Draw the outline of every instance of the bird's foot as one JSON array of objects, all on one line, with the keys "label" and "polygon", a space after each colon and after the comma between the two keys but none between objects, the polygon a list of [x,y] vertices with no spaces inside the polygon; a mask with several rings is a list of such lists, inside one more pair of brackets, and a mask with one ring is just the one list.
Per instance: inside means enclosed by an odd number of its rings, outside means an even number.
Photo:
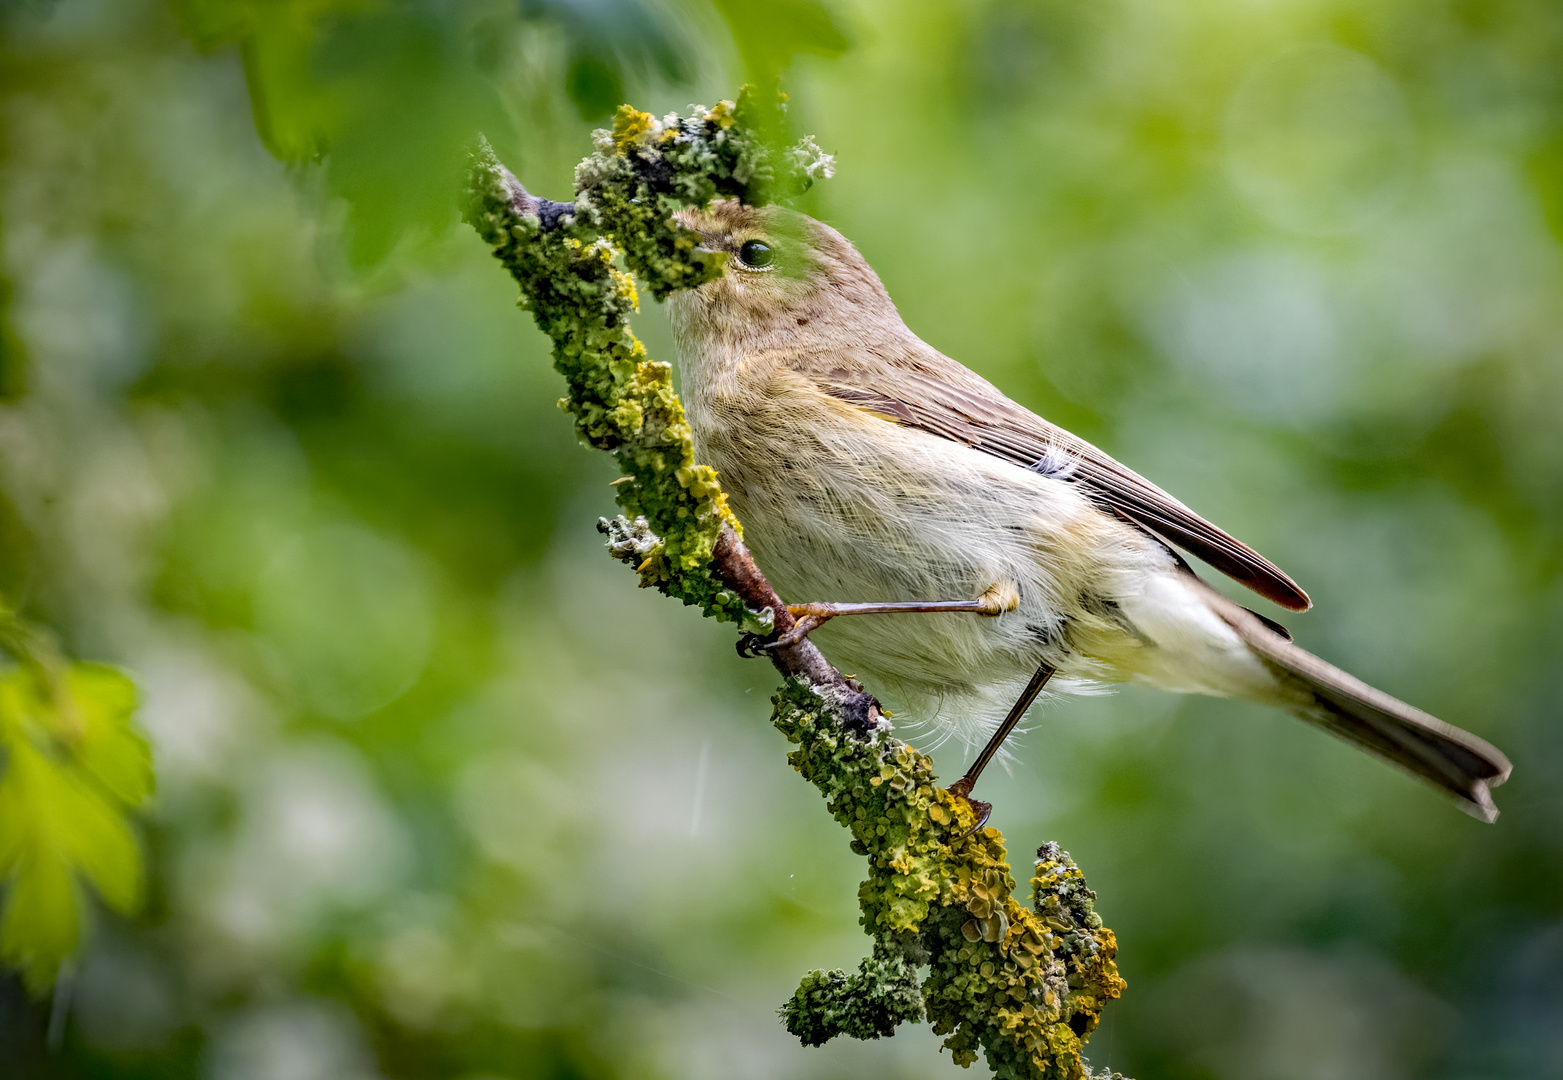
[{"label": "bird's foot", "polygon": [[763,656],[774,644],[764,635],[753,633],[742,633],[736,643],[736,650],[739,656],[746,659]]},{"label": "bird's foot", "polygon": [[970,793],[974,786],[975,781],[968,776],[963,776],[946,789],[951,795],[967,803],[974,812],[976,820],[974,825],[963,833],[959,839],[964,839],[979,831],[987,824],[993,809],[992,804],[970,798]]},{"label": "bird's foot", "polygon": [[787,605],[787,611],[795,620],[794,626],[767,646],[772,648],[795,644],[803,640],[813,631],[831,619],[856,605],[836,604],[816,602],[803,604]]},{"label": "bird's foot", "polygon": [[793,626],[785,632],[774,638],[768,639],[758,634],[746,634],[741,637],[737,646],[739,654],[747,658],[761,655],[767,651],[795,644],[805,639],[812,631],[838,615],[858,613],[858,609],[866,605],[815,603],[787,605],[786,609],[794,620]]}]

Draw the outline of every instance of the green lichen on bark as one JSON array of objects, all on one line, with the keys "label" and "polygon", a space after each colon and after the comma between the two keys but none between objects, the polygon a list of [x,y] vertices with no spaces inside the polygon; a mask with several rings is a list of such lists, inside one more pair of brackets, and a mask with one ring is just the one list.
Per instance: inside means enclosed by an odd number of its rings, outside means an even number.
[{"label": "green lichen on bark", "polygon": [[852,975],[840,970],[812,971],[805,975],[795,995],[780,1009],[786,1028],[808,1046],[819,1046],[840,1034],[863,1040],[890,1036],[901,1023],[921,1020],[924,1015],[922,989],[914,960],[902,950],[880,943]]},{"label": "green lichen on bark", "polygon": [[747,86],[735,102],[721,102],[709,109],[693,105],[688,116],[671,114],[659,119],[625,105],[618,110],[613,129],[595,132],[595,152],[576,168],[577,207],[602,232],[613,237],[624,251],[626,263],[660,301],[676,289],[696,286],[721,274],[721,256],[697,250],[698,238],[667,220],[685,207],[706,205],[715,198],[734,198],[754,206],[801,194],[818,178],[830,176],[834,162],[807,138],[779,153],[765,137],[766,128],[779,128],[779,110],[762,103]]},{"label": "green lichen on bark", "polygon": [[[930,758],[895,739],[884,721],[865,723],[831,692],[793,678],[777,694],[773,722],[795,746],[788,759],[822,794],[870,868],[859,894],[863,925],[875,946],[855,973],[811,971],[781,1012],[789,1031],[811,1046],[841,1034],[862,1038],[889,1036],[900,1023],[926,1017],[963,1067],[984,1051],[996,1076],[1021,1080],[1085,1080],[1091,1075],[1079,1052],[1106,1002],[1121,993],[1112,932],[1102,927],[1079,871],[1054,844],[1039,851],[1031,908],[1020,906],[998,830],[975,827],[972,807],[937,784]],[[627,516],[602,525],[612,554],[638,568],[642,585],[656,587],[714,617],[769,628],[712,570],[712,551],[725,524],[739,531],[714,472],[697,462],[668,366],[650,360],[627,324],[637,307],[634,283],[614,265],[616,250],[659,298],[721,274],[721,263],[697,249],[694,237],[668,219],[679,210],[725,196],[757,204],[798,192],[830,170],[830,159],[807,139],[782,152],[761,134],[768,115],[746,93],[738,101],[660,119],[622,107],[612,130],[596,132],[596,152],[577,167],[575,204],[544,204],[527,196],[484,144],[473,160],[467,217],[521,286],[522,302],[554,342],[555,365],[567,381],[566,408],[587,444],[614,454],[626,476],[616,495]]]},{"label": "green lichen on bark", "polygon": [[711,575],[708,564],[723,523],[738,528],[711,468],[696,463],[687,422],[672,386],[670,365],[650,360],[627,320],[638,309],[635,287],[629,276],[614,266],[614,248],[580,222],[546,230],[538,216],[515,212],[503,169],[485,143],[473,161],[467,217],[521,286],[522,303],[552,340],[556,368],[566,379],[567,393],[559,404],[574,417],[577,433],[588,445],[612,453],[629,480],[618,485],[617,501],[628,515],[644,517],[659,539],[639,565],[643,585],[655,586],[721,620],[742,621],[747,613],[743,603]]},{"label": "green lichen on bark", "polygon": [[[1094,897],[1069,857],[1051,843],[1038,851],[1032,908],[1018,904],[1001,834],[990,826],[974,831],[973,808],[938,785],[930,759],[880,729],[861,737],[842,729],[821,697],[808,687],[791,681],[774,700],[773,722],[796,747],[788,761],[826,797],[828,810],[853,833],[852,850],[868,859],[869,874],[859,890],[863,926],[875,940],[875,957],[900,956],[908,966],[927,966],[922,988],[927,1018],[961,1065],[970,1065],[983,1048],[996,1077],[1032,1080],[1075,1080],[1086,1075],[1080,1051],[1107,1000],[1118,996],[1124,985],[1115,967],[1116,941],[1094,912]],[[820,986],[843,986],[851,980],[841,972],[811,973],[782,1013],[790,1031],[809,1043],[833,1025],[840,1004]],[[837,1023],[839,1033],[857,1033]]]}]

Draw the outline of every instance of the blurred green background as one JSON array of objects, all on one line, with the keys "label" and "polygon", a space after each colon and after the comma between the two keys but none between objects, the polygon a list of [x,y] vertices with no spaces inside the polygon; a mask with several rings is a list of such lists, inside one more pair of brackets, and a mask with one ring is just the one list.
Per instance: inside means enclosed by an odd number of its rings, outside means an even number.
[{"label": "blurred green background", "polygon": [[[150,898],[137,918],[96,913],[91,942],[44,1001],[0,977],[0,1072],[6,1076],[267,1080],[951,1076],[927,1031],[803,1051],[774,1016],[806,967],[852,966],[867,945],[855,922],[859,864],[765,721],[775,673],[733,654],[732,633],[646,591],[603,553],[593,522],[611,508],[612,464],[574,444],[542,336],[514,305],[516,289],[454,212],[461,148],[480,127],[535,192],[568,198],[571,168],[620,99],[662,112],[782,71],[797,125],[838,155],[838,175],[805,204],[859,243],[920,335],[1160,483],[1295,574],[1318,608],[1287,620],[1302,645],[1500,745],[1516,763],[1496,827],[1480,826],[1392,770],[1259,707],[1131,690],[1040,710],[1010,772],[983,782],[1019,863],[1044,838],[1071,850],[1097,891],[1130,987],[1090,1044],[1091,1059],[1146,1080],[1534,1080],[1563,1074],[1563,190],[1563,8],[1550,0],[1121,0],[1097,5],[1007,0],[522,0],[6,0],[0,45],[0,593],[80,656],[121,663],[141,684],[160,788],[140,821]],[[638,320],[654,356],[674,357],[661,311]]]}]

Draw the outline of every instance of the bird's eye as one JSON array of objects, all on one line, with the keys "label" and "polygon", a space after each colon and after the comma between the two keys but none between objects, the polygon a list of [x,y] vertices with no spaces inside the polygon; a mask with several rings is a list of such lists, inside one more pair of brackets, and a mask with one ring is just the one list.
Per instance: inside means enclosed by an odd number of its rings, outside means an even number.
[{"label": "bird's eye", "polygon": [[774,257],[773,249],[767,244],[758,240],[750,240],[743,243],[740,248],[738,254],[740,261],[747,266],[753,268],[764,268],[770,266]]}]

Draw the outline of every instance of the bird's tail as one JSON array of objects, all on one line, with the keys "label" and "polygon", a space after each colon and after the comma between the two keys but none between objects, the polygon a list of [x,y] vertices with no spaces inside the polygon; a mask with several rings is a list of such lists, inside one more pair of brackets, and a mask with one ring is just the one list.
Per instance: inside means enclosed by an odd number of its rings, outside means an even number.
[{"label": "bird's tail", "polygon": [[1481,738],[1453,726],[1372,687],[1293,644],[1280,628],[1230,601],[1200,581],[1198,588],[1211,608],[1275,674],[1282,705],[1302,719],[1436,786],[1469,815],[1490,823],[1499,815],[1488,789],[1502,784],[1510,776],[1511,764],[1504,754]]}]

